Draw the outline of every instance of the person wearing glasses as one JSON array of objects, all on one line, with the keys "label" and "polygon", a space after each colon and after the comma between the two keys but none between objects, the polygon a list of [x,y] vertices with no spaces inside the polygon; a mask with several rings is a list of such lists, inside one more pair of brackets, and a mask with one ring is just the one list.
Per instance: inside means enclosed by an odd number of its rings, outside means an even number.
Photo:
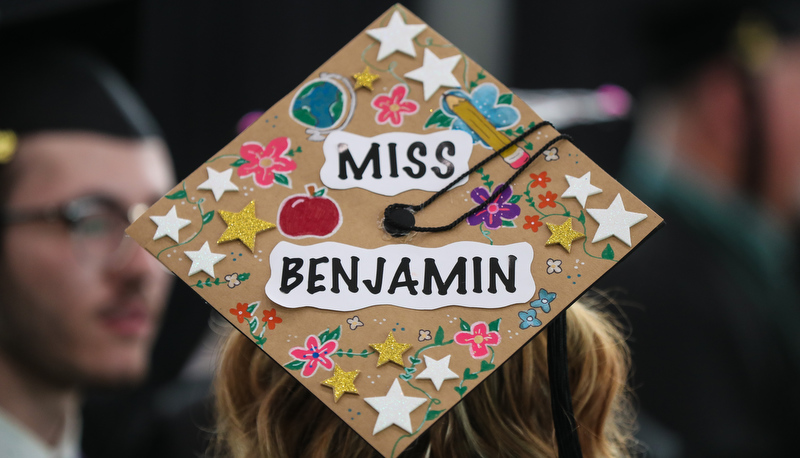
[{"label": "person wearing glasses", "polygon": [[86,388],[127,386],[142,380],[147,373],[151,347],[170,285],[169,276],[156,260],[123,234],[126,226],[169,189],[174,180],[170,160],[155,123],[123,80],[105,64],[83,52],[70,49],[41,49],[4,57],[0,85],[0,289],[0,457],[80,457],[80,396]]}]

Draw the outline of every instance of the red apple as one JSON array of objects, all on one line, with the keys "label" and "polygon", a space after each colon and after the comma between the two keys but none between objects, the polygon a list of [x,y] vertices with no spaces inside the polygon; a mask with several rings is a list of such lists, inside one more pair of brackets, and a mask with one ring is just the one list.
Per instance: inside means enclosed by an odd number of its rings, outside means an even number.
[{"label": "red apple", "polygon": [[287,197],[281,204],[278,210],[277,226],[284,236],[292,238],[301,238],[310,237],[325,238],[336,232],[342,223],[341,211],[337,203],[332,199],[324,195],[327,189],[323,188],[316,189],[314,183],[305,186],[306,194],[298,194]]}]

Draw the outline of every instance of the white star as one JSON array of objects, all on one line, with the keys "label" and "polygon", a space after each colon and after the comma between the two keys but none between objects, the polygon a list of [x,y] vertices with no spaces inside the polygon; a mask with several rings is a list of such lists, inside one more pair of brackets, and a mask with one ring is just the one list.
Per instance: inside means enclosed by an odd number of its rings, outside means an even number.
[{"label": "white star", "polygon": [[188,275],[190,276],[202,271],[212,277],[215,277],[213,266],[227,256],[223,254],[211,253],[208,242],[207,240],[203,245],[199,251],[184,251],[185,254],[192,262]]},{"label": "white star", "polygon": [[157,226],[153,239],[153,241],[165,236],[168,236],[177,243],[179,242],[179,230],[192,222],[188,219],[178,218],[174,204],[167,214],[163,216],[150,216],[150,218]]},{"label": "white star", "polygon": [[219,201],[225,191],[237,191],[240,189],[230,181],[232,175],[233,169],[229,168],[223,172],[219,172],[212,168],[207,167],[208,179],[197,187],[198,190],[210,190],[212,191],[216,201]]},{"label": "white star", "polygon": [[451,379],[459,379],[458,375],[449,369],[450,354],[440,360],[436,360],[424,354],[426,368],[415,378],[420,379],[430,379],[433,383],[437,391],[439,391],[444,380]]},{"label": "white star", "polygon": [[408,397],[404,396],[399,382],[396,378],[386,396],[365,398],[364,399],[372,408],[378,411],[378,415],[373,432],[374,435],[390,426],[394,424],[411,433],[412,429],[410,417],[410,413],[425,402],[427,398]]},{"label": "white star", "polygon": [[404,74],[407,77],[419,81],[423,83],[424,97],[426,101],[442,86],[449,87],[460,87],[458,80],[453,76],[452,71],[458,63],[462,56],[457,55],[441,59],[436,56],[429,48],[425,48],[424,53],[423,66]]},{"label": "white star", "polygon": [[575,197],[584,209],[585,207],[587,197],[593,195],[601,193],[603,190],[595,186],[590,183],[590,176],[591,172],[587,172],[586,174],[579,178],[567,175],[564,176],[570,185],[562,195],[563,198],[570,197]]},{"label": "white star", "polygon": [[413,39],[428,26],[424,24],[406,24],[403,20],[401,14],[397,11],[395,11],[386,27],[367,30],[367,35],[381,42],[377,58],[378,62],[396,51],[399,51],[415,58],[416,56]]},{"label": "white star", "polygon": [[592,241],[592,243],[614,236],[631,247],[630,227],[644,220],[647,216],[646,214],[631,212],[625,210],[622,200],[621,195],[618,194],[608,209],[585,209],[599,224],[599,226]]}]

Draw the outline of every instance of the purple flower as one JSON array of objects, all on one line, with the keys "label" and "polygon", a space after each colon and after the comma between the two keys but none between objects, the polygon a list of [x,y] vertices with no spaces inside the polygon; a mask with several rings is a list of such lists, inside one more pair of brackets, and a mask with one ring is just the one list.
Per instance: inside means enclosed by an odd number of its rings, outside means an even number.
[{"label": "purple flower", "polygon": [[[497,198],[485,208],[473,215],[468,217],[467,221],[469,225],[474,226],[484,223],[486,228],[494,230],[503,226],[504,220],[512,220],[519,216],[521,211],[519,206],[512,202],[508,202],[512,197],[513,190],[508,185]],[[481,204],[490,198],[491,195],[486,188],[479,186],[472,190],[471,197],[475,203]],[[509,225],[513,226],[513,222]]]}]

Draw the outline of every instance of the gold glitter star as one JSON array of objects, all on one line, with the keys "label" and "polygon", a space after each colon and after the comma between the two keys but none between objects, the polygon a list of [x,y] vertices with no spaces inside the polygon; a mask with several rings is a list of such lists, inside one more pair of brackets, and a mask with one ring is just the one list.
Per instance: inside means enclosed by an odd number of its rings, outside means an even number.
[{"label": "gold glitter star", "polygon": [[350,393],[359,394],[354,382],[355,379],[360,372],[359,370],[347,371],[342,370],[337,364],[334,368],[334,376],[325,380],[320,384],[333,388],[335,400],[337,403],[339,399],[344,393]]},{"label": "gold glitter star", "polygon": [[236,240],[241,240],[252,252],[254,248],[256,234],[269,229],[276,228],[275,224],[259,219],[255,216],[255,202],[251,201],[244,209],[237,213],[220,210],[219,214],[228,226],[217,242],[218,243]]},{"label": "gold glitter star", "polygon": [[545,245],[559,244],[569,252],[570,252],[572,243],[575,240],[585,237],[585,235],[572,229],[572,218],[567,218],[565,222],[560,225],[549,223],[546,224],[551,233],[551,235]]},{"label": "gold glitter star", "polygon": [[379,357],[377,367],[379,367],[389,361],[391,361],[401,366],[404,366],[402,358],[403,353],[408,350],[411,346],[410,344],[400,343],[396,341],[391,331],[384,342],[380,343],[370,344],[369,346],[379,352]]},{"label": "gold glitter star", "polygon": [[17,144],[17,137],[13,131],[9,130],[0,130],[0,164],[8,163],[13,158]]},{"label": "gold glitter star", "polygon": [[353,77],[356,81],[355,90],[361,87],[365,87],[371,91],[373,90],[372,82],[379,79],[379,75],[370,73],[368,65],[363,72],[354,74]]}]

